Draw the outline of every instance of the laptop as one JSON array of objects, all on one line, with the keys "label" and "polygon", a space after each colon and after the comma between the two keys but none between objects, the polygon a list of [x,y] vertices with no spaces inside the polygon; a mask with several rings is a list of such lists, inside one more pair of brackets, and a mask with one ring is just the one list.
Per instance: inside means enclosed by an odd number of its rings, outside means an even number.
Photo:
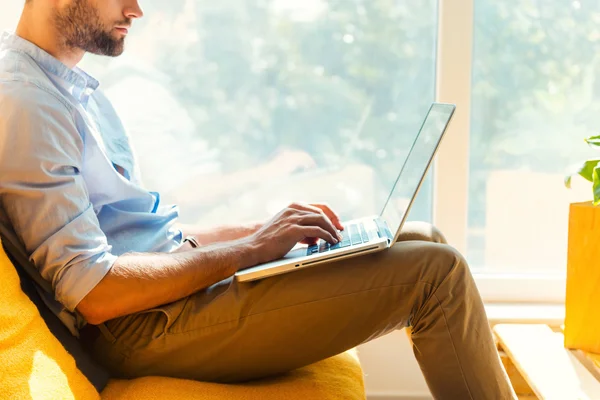
[{"label": "laptop", "polygon": [[397,240],[411,208],[455,110],[455,105],[451,104],[433,103],[430,108],[411,147],[385,204],[380,214],[344,222],[344,230],[340,232],[343,236],[343,240],[334,245],[322,240],[312,246],[297,246],[280,259],[238,271],[234,278],[240,282],[252,281],[313,266],[385,250],[391,247]]}]

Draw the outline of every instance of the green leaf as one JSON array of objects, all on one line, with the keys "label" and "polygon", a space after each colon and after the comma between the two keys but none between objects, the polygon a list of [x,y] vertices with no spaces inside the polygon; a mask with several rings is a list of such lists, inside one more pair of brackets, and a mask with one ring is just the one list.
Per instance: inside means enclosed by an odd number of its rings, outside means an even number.
[{"label": "green leaf", "polygon": [[596,206],[600,204],[600,167],[596,167],[593,172],[593,193],[594,197],[593,204]]},{"label": "green leaf", "polygon": [[597,166],[600,161],[600,159],[591,159],[593,160],[588,160],[583,163],[577,171],[577,173],[585,179],[589,181],[593,181],[593,172],[594,170]]},{"label": "green leaf", "polygon": [[600,163],[600,159],[592,159],[586,161],[580,165],[573,168],[573,172],[565,177],[564,182],[566,187],[569,188],[571,187],[571,179],[574,174],[578,174],[588,181],[593,182],[593,174],[594,170],[598,165]]},{"label": "green leaf", "polygon": [[587,144],[593,147],[600,147],[600,135],[596,136],[593,136],[586,139],[585,140]]}]

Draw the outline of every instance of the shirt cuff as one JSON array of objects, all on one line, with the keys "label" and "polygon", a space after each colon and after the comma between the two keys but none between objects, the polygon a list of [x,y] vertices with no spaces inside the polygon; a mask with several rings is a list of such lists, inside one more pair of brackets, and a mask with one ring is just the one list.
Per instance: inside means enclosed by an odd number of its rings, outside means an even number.
[{"label": "shirt cuff", "polygon": [[110,253],[103,253],[95,259],[85,260],[88,264],[85,266],[74,265],[65,271],[55,288],[55,293],[56,299],[66,307],[69,311],[74,312],[76,307],[81,301],[106,275],[110,270],[116,261],[118,257]]}]

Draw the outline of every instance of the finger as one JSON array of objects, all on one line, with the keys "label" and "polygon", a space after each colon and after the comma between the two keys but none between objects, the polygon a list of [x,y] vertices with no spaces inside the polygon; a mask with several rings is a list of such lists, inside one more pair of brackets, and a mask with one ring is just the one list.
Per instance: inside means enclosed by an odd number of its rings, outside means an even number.
[{"label": "finger", "polygon": [[[315,214],[316,215],[322,215],[327,218],[332,225],[337,229],[344,230],[344,226],[341,224],[340,219],[337,214],[330,209],[327,205],[323,204],[305,204],[295,203],[289,207],[296,207],[295,209],[297,210]],[[336,236],[341,240],[341,236],[336,232]]]},{"label": "finger", "polygon": [[319,238],[324,240],[330,243],[334,243],[335,245],[339,241],[327,231],[317,226],[304,226],[298,225],[298,230],[304,238],[298,241],[304,240],[308,238]]},{"label": "finger", "polygon": [[299,243],[304,244],[305,244],[309,246],[315,245],[318,243],[319,239],[320,238],[316,238],[312,237],[314,238],[307,238],[303,240]]},{"label": "finger", "polygon": [[325,215],[319,214],[306,213],[306,214],[297,216],[297,220],[299,225],[308,226],[317,226],[327,231],[334,237],[341,241],[342,238],[336,228],[332,223]]},{"label": "finger", "polygon": [[327,216],[327,218],[331,220],[331,216],[332,217],[338,220],[338,225],[331,221],[338,229],[343,228],[339,222],[339,218],[328,206],[321,204],[318,205],[328,210],[329,216],[325,211],[325,210],[313,204],[294,203],[289,206],[289,208],[294,209],[299,211],[303,211]]},{"label": "finger", "polygon": [[311,204],[311,206],[312,206],[319,209],[323,211],[331,221],[337,229],[341,230],[345,230],[338,215],[326,204]]},{"label": "finger", "polygon": [[321,213],[321,210],[311,205],[303,203],[291,203],[288,208],[293,209],[300,211],[303,211],[313,213],[317,213],[317,214]]}]

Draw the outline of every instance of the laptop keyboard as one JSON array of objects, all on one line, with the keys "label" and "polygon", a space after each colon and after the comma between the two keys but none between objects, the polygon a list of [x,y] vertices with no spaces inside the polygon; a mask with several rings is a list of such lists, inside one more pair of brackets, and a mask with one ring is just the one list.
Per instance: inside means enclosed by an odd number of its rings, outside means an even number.
[{"label": "laptop keyboard", "polygon": [[324,240],[320,240],[317,244],[308,247],[307,251],[307,255],[326,252],[330,250],[347,247],[368,242],[369,238],[363,223],[356,224],[347,225],[344,230],[340,232],[344,239],[336,244],[332,245]]}]

